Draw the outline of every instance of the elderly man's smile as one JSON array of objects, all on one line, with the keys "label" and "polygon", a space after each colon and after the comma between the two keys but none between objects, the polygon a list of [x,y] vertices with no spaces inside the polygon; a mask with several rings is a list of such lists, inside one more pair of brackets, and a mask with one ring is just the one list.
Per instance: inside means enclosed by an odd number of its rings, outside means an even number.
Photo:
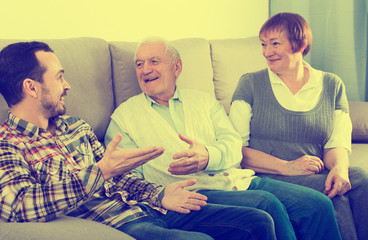
[{"label": "elderly man's smile", "polygon": [[149,78],[144,80],[146,83],[149,82],[157,80],[159,77],[152,77],[154,78]]}]

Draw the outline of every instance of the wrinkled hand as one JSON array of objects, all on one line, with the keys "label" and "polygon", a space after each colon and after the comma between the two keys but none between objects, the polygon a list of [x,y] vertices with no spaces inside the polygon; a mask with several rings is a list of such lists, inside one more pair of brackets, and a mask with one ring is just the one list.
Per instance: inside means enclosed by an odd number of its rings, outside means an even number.
[{"label": "wrinkled hand", "polygon": [[321,160],[321,159],[315,156],[305,155],[295,160],[287,162],[287,170],[286,175],[292,176],[297,175],[310,175],[319,173],[324,170],[324,164]]},{"label": "wrinkled hand", "polygon": [[181,213],[188,214],[192,209],[197,211],[201,209],[201,206],[206,206],[207,197],[198,193],[188,191],[184,189],[184,187],[191,186],[195,184],[195,179],[186,180],[173,183],[166,186],[164,191],[164,196],[161,202],[164,208],[168,210],[175,211]]},{"label": "wrinkled hand", "polygon": [[337,195],[342,195],[346,193],[347,191],[351,190],[351,186],[348,174],[348,170],[349,169],[337,166],[333,168],[332,168],[327,177],[325,184],[325,188],[324,193],[328,195],[329,198],[332,198]]},{"label": "wrinkled hand", "polygon": [[205,169],[208,163],[209,159],[209,155],[207,149],[200,143],[188,137],[179,134],[180,139],[190,145],[189,149],[175,154],[172,159],[181,159],[170,164],[168,171],[172,174],[177,175],[185,175],[197,172]]},{"label": "wrinkled hand", "polygon": [[106,180],[112,177],[124,174],[137,167],[161,155],[164,151],[164,147],[158,147],[152,146],[143,148],[129,149],[122,149],[118,147],[122,137],[121,133],[117,133],[114,137],[110,143],[106,148],[103,158],[97,163],[102,172],[104,179]]}]

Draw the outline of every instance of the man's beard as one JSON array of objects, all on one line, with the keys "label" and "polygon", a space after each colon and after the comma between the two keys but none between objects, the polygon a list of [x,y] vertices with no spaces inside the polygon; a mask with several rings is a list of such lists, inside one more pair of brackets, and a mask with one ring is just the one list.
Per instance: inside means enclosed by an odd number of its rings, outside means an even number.
[{"label": "man's beard", "polygon": [[[50,119],[51,118],[56,118],[61,115],[63,115],[66,113],[66,109],[64,105],[63,106],[59,106],[59,102],[53,102],[48,99],[51,99],[47,96],[49,96],[49,91],[47,88],[43,88],[43,93],[41,101],[41,104],[44,110],[48,113]],[[64,96],[66,95],[66,92],[65,92],[61,95]]]}]

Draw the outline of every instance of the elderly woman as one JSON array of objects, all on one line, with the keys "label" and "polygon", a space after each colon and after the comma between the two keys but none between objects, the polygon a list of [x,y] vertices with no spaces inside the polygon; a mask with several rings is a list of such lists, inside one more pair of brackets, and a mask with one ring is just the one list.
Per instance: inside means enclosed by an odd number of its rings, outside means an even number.
[{"label": "elderly woman", "polygon": [[259,33],[263,54],[267,61],[268,68],[257,72],[246,74],[242,76],[234,93],[229,116],[234,126],[243,138],[243,156],[242,167],[255,170],[258,176],[264,176],[309,187],[324,193],[333,201],[337,219],[343,239],[368,239],[368,230],[366,226],[368,219],[368,174],[359,168],[349,168],[349,152],[351,148],[351,124],[347,99],[343,82],[338,76],[314,69],[302,59],[311,49],[312,37],[311,30],[306,22],[300,15],[291,13],[278,13],[265,22]]}]

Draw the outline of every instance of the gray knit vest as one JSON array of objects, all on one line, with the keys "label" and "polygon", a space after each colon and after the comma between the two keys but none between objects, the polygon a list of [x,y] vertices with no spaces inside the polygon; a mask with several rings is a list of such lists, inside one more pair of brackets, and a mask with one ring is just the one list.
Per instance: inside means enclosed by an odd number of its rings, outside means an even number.
[{"label": "gray knit vest", "polygon": [[329,73],[323,73],[323,89],[319,101],[312,110],[304,112],[291,111],[282,107],[277,100],[273,92],[267,69],[248,74],[242,76],[234,93],[233,100],[243,100],[251,105],[253,114],[250,126],[250,138],[249,147],[259,150],[284,160],[294,160],[306,154],[316,156],[323,160],[323,147],[328,140],[333,130],[334,116],[334,109],[341,109],[348,113],[348,105],[342,82],[336,75]]}]

